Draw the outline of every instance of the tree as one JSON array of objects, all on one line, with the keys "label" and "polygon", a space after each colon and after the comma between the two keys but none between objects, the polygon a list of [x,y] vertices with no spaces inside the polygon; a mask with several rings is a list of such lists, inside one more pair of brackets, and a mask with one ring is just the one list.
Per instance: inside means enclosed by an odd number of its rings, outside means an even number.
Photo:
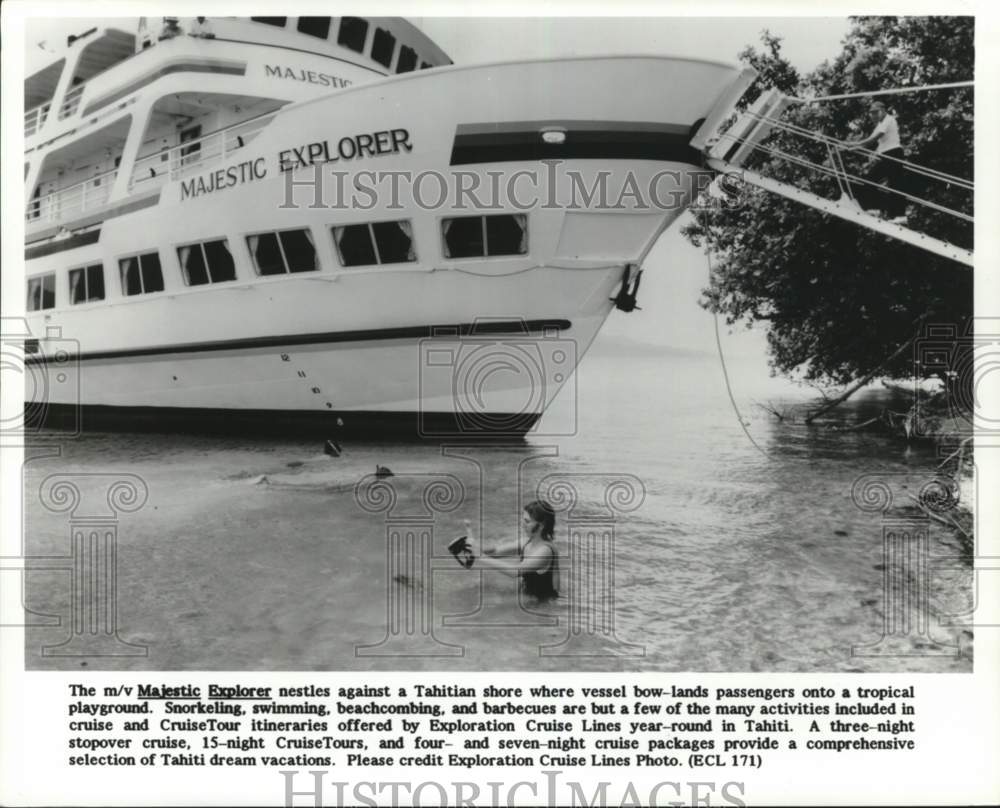
[{"label": "tree", "polygon": [[[972,315],[973,276],[969,268],[766,191],[747,188],[738,209],[704,208],[694,211],[694,222],[683,229],[688,240],[712,252],[711,286],[703,292],[702,306],[726,316],[728,323],[765,324],[772,369],[818,383],[846,384],[874,373],[885,378],[927,377],[932,371],[914,364],[913,351],[897,349],[916,338],[924,322],[954,324],[961,330]],[[739,57],[759,70],[758,86],[774,87],[801,98],[962,81],[974,76],[973,17],[854,17],[840,55],[801,78],[781,54],[780,40],[764,30],[762,52],[748,46]],[[973,175],[973,92],[969,89],[892,95],[885,98],[897,118],[909,161],[970,180]],[[870,133],[869,99],[793,105],[781,119],[841,139]],[[747,166],[834,199],[839,195],[835,178],[761,152]],[[971,226],[945,214],[911,206],[910,226],[955,244],[971,246]],[[822,164],[829,157],[824,146],[780,131],[767,144]],[[938,188],[935,201],[971,213],[971,195],[957,187]],[[914,195],[927,197],[927,188],[912,187]],[[862,170],[856,161],[848,170]]]}]

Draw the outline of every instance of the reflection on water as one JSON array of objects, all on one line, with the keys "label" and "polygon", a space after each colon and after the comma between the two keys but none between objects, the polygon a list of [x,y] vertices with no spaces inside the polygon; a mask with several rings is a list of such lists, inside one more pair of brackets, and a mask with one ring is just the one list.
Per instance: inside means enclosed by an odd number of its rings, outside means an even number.
[{"label": "reflection on water", "polygon": [[[840,434],[777,421],[749,403],[767,398],[769,390],[736,389],[736,397],[751,443],[729,401],[718,366],[710,360],[629,358],[593,355],[581,366],[577,382],[576,435],[549,439],[539,434],[514,447],[467,447],[445,456],[437,446],[350,444],[339,460],[321,454],[322,436],[311,442],[252,442],[244,439],[137,435],[91,435],[66,443],[62,457],[35,460],[26,465],[28,545],[32,554],[64,554],[68,548],[66,516],[43,510],[32,493],[52,471],[137,473],[147,481],[151,497],[141,511],[119,520],[119,628],[122,638],[149,646],[148,658],[90,660],[90,667],[169,669],[433,669],[758,671],[971,670],[971,656],[920,656],[923,637],[906,640],[908,657],[851,657],[851,647],[877,641],[882,628],[882,530],[879,518],[854,506],[850,486],[863,473],[932,474],[937,461],[932,448],[912,448],[866,432]],[[479,525],[486,544],[514,539],[521,505],[540,489],[560,507],[558,530],[565,594],[555,606],[521,602],[515,581],[495,572],[463,571],[443,550],[467,518]],[[29,606],[58,615],[69,608],[68,575],[54,572],[29,575]],[[393,469],[394,502],[387,508],[358,506],[354,485],[380,463]],[[62,641],[66,629],[46,628],[29,631],[28,658],[31,667],[77,668],[80,660],[41,657],[37,648]],[[404,534],[402,552],[387,551],[387,527]],[[424,530],[432,531],[428,563],[414,550]],[[844,408],[845,419],[860,420],[871,401]],[[401,629],[405,642],[383,643],[389,625]],[[447,493],[424,496],[433,479],[453,488]]]}]

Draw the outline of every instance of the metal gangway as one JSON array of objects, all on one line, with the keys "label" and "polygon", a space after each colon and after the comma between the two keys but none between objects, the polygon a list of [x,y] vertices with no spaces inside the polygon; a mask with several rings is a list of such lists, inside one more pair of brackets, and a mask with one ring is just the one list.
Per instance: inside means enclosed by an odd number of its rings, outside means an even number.
[{"label": "metal gangway", "polygon": [[[884,219],[860,207],[854,197],[858,188],[876,188],[881,194],[896,194],[907,203],[924,207],[972,225],[975,219],[971,214],[896,188],[884,186],[846,167],[845,154],[851,151],[872,159],[896,160],[907,170],[931,183],[940,183],[952,190],[968,194],[968,209],[972,211],[973,181],[900,159],[888,157],[781,119],[782,113],[795,104],[837,100],[856,97],[973,86],[971,82],[803,99],[788,96],[775,89],[765,91],[720,134],[719,129],[732,120],[735,103],[733,96],[720,101],[690,144],[704,153],[707,166],[723,174],[734,172],[746,182],[813,208],[969,266],[973,264],[973,251],[921,232],[903,223]],[[809,188],[767,175],[746,165],[750,156],[764,155],[834,179],[841,197],[830,200]],[[827,158],[821,163],[788,149],[796,139],[820,146]],[[781,143],[775,143],[774,133],[786,135]],[[748,76],[743,83],[745,87],[752,79]]]}]

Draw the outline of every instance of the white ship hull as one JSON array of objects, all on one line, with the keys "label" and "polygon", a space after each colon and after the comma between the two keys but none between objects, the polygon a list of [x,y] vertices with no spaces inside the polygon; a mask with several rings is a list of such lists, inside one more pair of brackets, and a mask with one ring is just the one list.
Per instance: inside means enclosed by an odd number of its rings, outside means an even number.
[{"label": "white ship hull", "polygon": [[[277,428],[342,422],[343,433],[388,429],[432,436],[483,432],[522,433],[531,427],[570,377],[609,313],[626,267],[640,263],[665,228],[686,208],[704,176],[688,143],[697,124],[737,79],[737,69],[712,63],[649,57],[621,57],[439,69],[355,87],[285,108],[245,147],[217,163],[188,165],[144,198],[138,185],[128,200],[109,199],[94,242],[28,248],[29,275],[101,261],[110,269],[107,299],[29,315],[30,332],[41,337],[30,363],[44,377],[47,405],[36,412],[71,428],[129,425],[174,429],[207,420],[217,426],[243,427],[250,418]],[[522,213],[506,199],[496,210],[469,211],[450,200],[429,210],[407,195],[393,200],[380,193],[371,206],[331,207],[343,191],[332,171],[348,171],[348,189],[359,172],[438,172],[450,186],[457,172],[506,185],[517,172],[533,171],[566,192],[572,171],[590,188],[607,171],[613,202],[626,175],[673,203],[668,208],[637,205],[633,196],[612,209],[544,201],[524,211],[528,224],[526,253],[496,258],[448,259],[442,252],[442,218],[473,213]],[[337,226],[395,220],[411,221],[415,261],[357,268],[341,266],[331,229]],[[308,227],[315,245],[319,271],[258,277],[248,253],[247,234]],[[178,245],[226,237],[236,265],[236,281],[185,287],[178,266]],[[116,295],[118,258],[158,248],[166,287],[155,295]],[[403,132],[395,141],[383,137],[384,153],[348,158],[336,148],[342,138]],[[567,133],[562,152],[535,144],[547,126]],[[251,165],[232,183],[226,170]],[[433,181],[424,198],[440,196]],[[317,172],[309,165],[334,157]]]},{"label": "white ship hull", "polygon": [[[345,293],[371,307],[367,327],[323,332],[309,330],[240,339],[145,347],[138,350],[73,353],[73,340],[53,339],[46,356],[68,347],[72,359],[36,364],[33,371],[45,374],[50,423],[67,428],[125,428],[238,430],[249,426],[283,432],[335,426],[339,417],[344,434],[403,433],[429,437],[485,432],[519,435],[530,428],[567,381],[610,310],[608,298],[620,283],[617,270],[586,270],[588,283],[570,282],[566,270],[540,269],[484,288],[483,282],[439,272],[436,279],[414,273],[394,280],[393,291],[417,289],[414,295],[442,298],[442,305],[421,307],[412,322],[426,320],[433,325],[386,326],[378,298],[387,293],[387,284],[339,282],[331,290],[305,278],[278,282],[263,294],[234,288],[230,296],[259,296],[264,307],[301,306],[306,299],[322,310],[332,294]],[[525,318],[517,302],[524,291],[548,288],[537,298],[559,312],[573,314],[572,322],[557,317]],[[468,321],[446,316],[466,294],[483,296],[488,292],[500,304]],[[236,300],[251,321],[261,309]],[[576,404],[569,391],[567,405]],[[322,318],[328,326],[336,317]]]}]

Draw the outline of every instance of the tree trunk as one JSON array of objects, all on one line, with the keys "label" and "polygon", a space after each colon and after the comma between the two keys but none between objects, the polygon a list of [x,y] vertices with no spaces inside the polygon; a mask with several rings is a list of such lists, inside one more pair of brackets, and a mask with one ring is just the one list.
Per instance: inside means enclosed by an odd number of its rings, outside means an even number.
[{"label": "tree trunk", "polygon": [[923,319],[921,319],[920,327],[910,339],[901,345],[870,372],[838,396],[827,401],[817,410],[808,414],[805,419],[805,424],[810,424],[818,417],[844,402],[856,392],[874,379],[881,369],[897,358],[906,350],[911,347],[923,331]]}]

